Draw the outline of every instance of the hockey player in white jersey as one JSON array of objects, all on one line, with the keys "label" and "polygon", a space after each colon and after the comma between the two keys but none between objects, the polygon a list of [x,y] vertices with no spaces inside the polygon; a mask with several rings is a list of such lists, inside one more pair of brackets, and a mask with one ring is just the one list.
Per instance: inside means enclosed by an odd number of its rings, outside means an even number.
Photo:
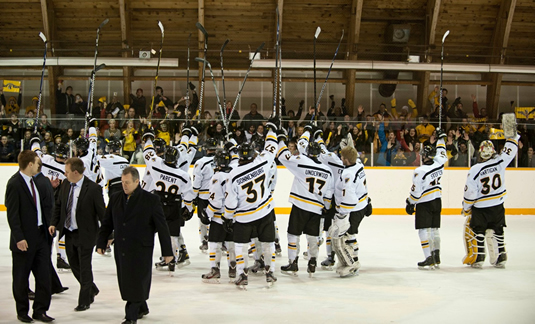
[{"label": "hockey player in white jersey", "polygon": [[441,179],[443,174],[444,164],[448,160],[444,140],[447,136],[444,131],[439,128],[435,131],[438,139],[435,147],[432,145],[426,145],[421,153],[422,157],[423,165],[415,169],[413,179],[413,183],[409,197],[406,201],[406,212],[410,215],[416,211],[415,220],[415,227],[418,231],[425,259],[424,261],[418,263],[419,269],[431,269],[438,268],[440,263],[440,236],[439,232],[441,216]]},{"label": "hockey player in white jersey", "polygon": [[85,167],[84,174],[88,178],[98,184],[102,181],[100,169],[96,158],[97,136],[97,132],[95,127],[89,127],[89,138],[80,137],[74,140],[73,143],[75,150],[76,156],[80,158],[83,162]]},{"label": "hockey player in white jersey", "polygon": [[280,268],[283,273],[287,273],[292,272],[294,275],[298,270],[299,236],[304,233],[307,237],[307,240],[310,251],[307,272],[311,275],[314,273],[317,265],[318,249],[318,238],[320,234],[320,228],[322,209],[330,209],[333,190],[333,177],[330,168],[321,163],[318,159],[321,153],[321,149],[319,144],[315,142],[309,142],[305,155],[293,156],[286,146],[284,140],[279,140],[278,151],[278,156],[279,160],[294,176],[294,180],[290,192],[289,201],[292,205],[288,227],[288,250],[289,264]]},{"label": "hockey player in white jersey", "polygon": [[[58,144],[56,148],[53,156],[42,152],[40,148],[40,138],[37,135],[30,140],[31,144],[31,150],[35,152],[40,158],[42,162],[42,166],[41,170],[42,174],[49,178],[54,189],[54,194],[56,198],[59,193],[59,188],[66,177],[65,174],[65,162],[69,157],[70,149],[68,145],[64,143]],[[57,269],[63,271],[70,270],[71,268],[67,261],[65,245],[65,236],[60,238],[56,235],[54,238],[57,254],[57,261],[56,265]]]},{"label": "hockey player in white jersey", "polygon": [[[157,156],[152,145],[152,140],[155,134],[148,130],[143,136],[145,140],[144,154],[146,164],[149,169],[154,185],[155,189],[153,193],[160,196],[167,223],[170,231],[173,248],[175,255],[175,259],[168,264],[163,261],[155,265],[159,269],[168,266],[169,271],[174,271],[178,255],[179,245],[178,238],[180,234],[180,220],[182,216],[186,220],[191,219],[193,210],[192,203],[194,196],[190,178],[188,174],[178,168],[176,164],[179,154],[178,148],[167,146],[163,158]],[[182,203],[186,208],[182,208]]]},{"label": "hockey player in white jersey", "polygon": [[277,138],[275,132],[280,121],[273,118],[269,120],[266,126],[268,130],[264,149],[260,154],[256,154],[253,146],[249,143],[244,143],[238,148],[239,164],[230,172],[226,190],[225,209],[224,217],[235,221],[233,228],[236,254],[237,270],[238,277],[235,283],[239,288],[248,285],[247,256],[247,247],[254,233],[258,235],[264,254],[271,257],[271,263],[266,259],[265,273],[268,286],[277,281],[273,274],[273,270],[275,266],[275,252],[274,241],[275,237],[274,214],[274,203],[269,186],[269,168],[275,157],[277,146]]},{"label": "hockey player in white jersey", "polygon": [[[153,184],[152,177],[150,174],[150,172],[149,168],[145,168],[145,170],[141,183],[142,190],[143,189],[150,192],[155,188],[152,188]],[[154,153],[159,157],[162,157],[165,151],[166,144],[165,140],[164,140],[160,138],[156,138],[153,142],[152,149],[154,149]],[[145,151],[144,154],[145,156]]]},{"label": "hockey player in white jersey", "polygon": [[485,245],[486,240],[489,253],[490,263],[497,268],[504,268],[507,260],[504,239],[505,215],[504,202],[506,197],[505,174],[505,169],[517,154],[520,135],[516,135],[512,138],[508,138],[500,154],[497,154],[491,141],[486,140],[481,143],[479,151],[478,163],[471,167],[466,181],[463,204],[463,215],[468,216],[466,225],[465,240],[467,254],[462,262],[476,268],[481,268],[486,256]]},{"label": "hockey player in white jersey", "polygon": [[[197,213],[200,220],[208,205],[209,188],[214,171],[214,165],[213,161],[217,144],[216,138],[208,138],[205,143],[204,146],[206,150],[206,155],[198,160],[196,162],[193,169],[193,189],[196,196]],[[199,231],[201,243],[200,250],[205,253],[208,249],[208,226],[199,221]]]},{"label": "hockey player in white jersey", "polygon": [[108,197],[117,192],[123,192],[122,184],[121,179],[122,172],[129,164],[127,159],[120,155],[120,152],[122,145],[120,141],[111,139],[107,145],[109,154],[103,155],[97,155],[97,160],[99,164],[100,170],[104,169],[104,178],[106,182],[106,186],[108,193]]},{"label": "hockey player in white jersey", "polygon": [[222,217],[224,213],[225,194],[229,173],[232,167],[230,153],[225,150],[218,150],[215,155],[213,160],[215,165],[214,174],[209,189],[209,193],[208,206],[202,215],[201,220],[202,224],[210,225],[210,228],[208,240],[210,265],[211,269],[209,273],[201,275],[204,282],[218,282],[221,276],[220,271],[220,262],[223,251],[223,243],[228,249],[228,264],[229,268],[228,273],[230,280],[236,279],[236,256],[235,252],[232,232],[229,225],[225,225],[224,222],[232,222],[232,220]]}]

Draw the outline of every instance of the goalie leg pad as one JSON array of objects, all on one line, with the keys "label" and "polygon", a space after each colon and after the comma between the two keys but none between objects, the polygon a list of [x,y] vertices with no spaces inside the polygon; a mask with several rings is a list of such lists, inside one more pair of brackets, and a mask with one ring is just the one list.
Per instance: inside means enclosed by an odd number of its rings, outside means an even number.
[{"label": "goalie leg pad", "polygon": [[477,255],[475,261],[470,265],[474,268],[481,268],[484,262],[486,256],[485,245],[485,235],[483,234],[475,234],[475,239],[477,243]]},{"label": "goalie leg pad", "polygon": [[504,235],[497,235],[492,229],[488,229],[485,236],[487,242],[487,246],[489,253],[490,262],[493,266],[498,267],[504,267],[506,262],[506,255],[504,239]]},{"label": "goalie leg pad", "polygon": [[463,264],[472,265],[475,261],[477,257],[477,242],[475,236],[475,234],[470,226],[471,215],[466,218],[464,229],[464,243],[466,254],[462,261]]}]

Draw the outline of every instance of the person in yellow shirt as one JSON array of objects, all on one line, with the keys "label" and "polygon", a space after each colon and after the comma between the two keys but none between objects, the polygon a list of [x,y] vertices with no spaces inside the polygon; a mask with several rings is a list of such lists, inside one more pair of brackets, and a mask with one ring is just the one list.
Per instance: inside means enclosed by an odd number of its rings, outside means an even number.
[{"label": "person in yellow shirt", "polygon": [[166,145],[170,145],[170,137],[171,139],[170,133],[168,130],[168,126],[166,122],[162,122],[160,125],[160,129],[158,130],[157,131],[156,137],[159,138],[163,139],[166,143]]},{"label": "person in yellow shirt", "polygon": [[135,136],[137,132],[134,127],[134,123],[132,119],[127,122],[127,128],[122,132],[124,137],[123,151],[123,155],[129,160],[130,160],[136,149],[136,141]]},{"label": "person in yellow shirt", "polygon": [[429,119],[428,117],[424,115],[423,118],[422,123],[416,127],[417,136],[420,143],[424,143],[425,141],[429,139],[435,130],[435,128],[433,125],[429,124]]}]

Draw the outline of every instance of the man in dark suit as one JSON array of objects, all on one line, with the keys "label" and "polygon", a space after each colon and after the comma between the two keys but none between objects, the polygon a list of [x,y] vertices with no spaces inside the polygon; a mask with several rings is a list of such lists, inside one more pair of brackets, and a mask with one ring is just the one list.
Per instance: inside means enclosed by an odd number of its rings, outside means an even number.
[{"label": "man in dark suit", "polygon": [[99,220],[102,221],[105,211],[105,205],[101,187],[83,175],[85,167],[83,161],[78,158],[69,158],[65,164],[65,172],[66,180],[62,184],[56,202],[55,212],[48,231],[53,235],[58,227],[60,237],[65,233],[65,240],[67,256],[72,271],[81,286],[76,311],[84,311],[88,309],[99,291],[93,281],[92,266],[92,255],[99,229]]},{"label": "man in dark suit", "polygon": [[51,298],[50,275],[50,248],[52,239],[47,230],[49,220],[43,213],[44,208],[43,199],[33,179],[38,172],[41,162],[36,153],[25,149],[18,156],[19,170],[8,182],[6,189],[5,203],[7,211],[8,222],[11,230],[10,241],[10,249],[12,253],[13,271],[13,293],[16,303],[17,317],[21,322],[30,323],[34,321],[28,316],[29,306],[28,294],[29,288],[28,279],[31,270],[35,278],[35,299],[33,305],[33,318],[45,322],[50,322],[55,319],[46,314],[50,306]]},{"label": "man in dark suit", "polygon": [[121,179],[124,192],[117,192],[111,196],[97,241],[97,253],[104,254],[110,233],[115,230],[115,237],[114,252],[117,270],[118,281],[122,299],[127,301],[125,311],[125,320],[122,324],[129,324],[136,323],[138,319],[150,313],[146,302],[149,297],[152,269],[154,242],[154,236],[157,231],[158,233],[162,254],[167,264],[174,259],[168,227],[164,216],[159,197],[144,190],[139,185],[139,173],[135,167],[129,166],[123,170]]}]

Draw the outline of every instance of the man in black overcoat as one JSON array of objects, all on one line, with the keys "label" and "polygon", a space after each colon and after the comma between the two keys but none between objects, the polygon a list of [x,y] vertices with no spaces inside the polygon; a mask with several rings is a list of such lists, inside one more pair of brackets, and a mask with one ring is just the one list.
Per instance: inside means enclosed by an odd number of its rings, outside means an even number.
[{"label": "man in black overcoat", "polygon": [[111,196],[97,241],[97,250],[98,254],[104,254],[110,234],[114,231],[115,238],[114,251],[119,286],[122,299],[126,301],[124,324],[136,323],[138,319],[149,313],[146,301],[149,297],[151,282],[154,242],[155,233],[158,232],[162,254],[166,263],[174,260],[169,231],[161,205],[159,197],[144,190],[139,185],[139,173],[135,167],[129,166],[123,170],[122,177],[123,192],[117,192]]}]

